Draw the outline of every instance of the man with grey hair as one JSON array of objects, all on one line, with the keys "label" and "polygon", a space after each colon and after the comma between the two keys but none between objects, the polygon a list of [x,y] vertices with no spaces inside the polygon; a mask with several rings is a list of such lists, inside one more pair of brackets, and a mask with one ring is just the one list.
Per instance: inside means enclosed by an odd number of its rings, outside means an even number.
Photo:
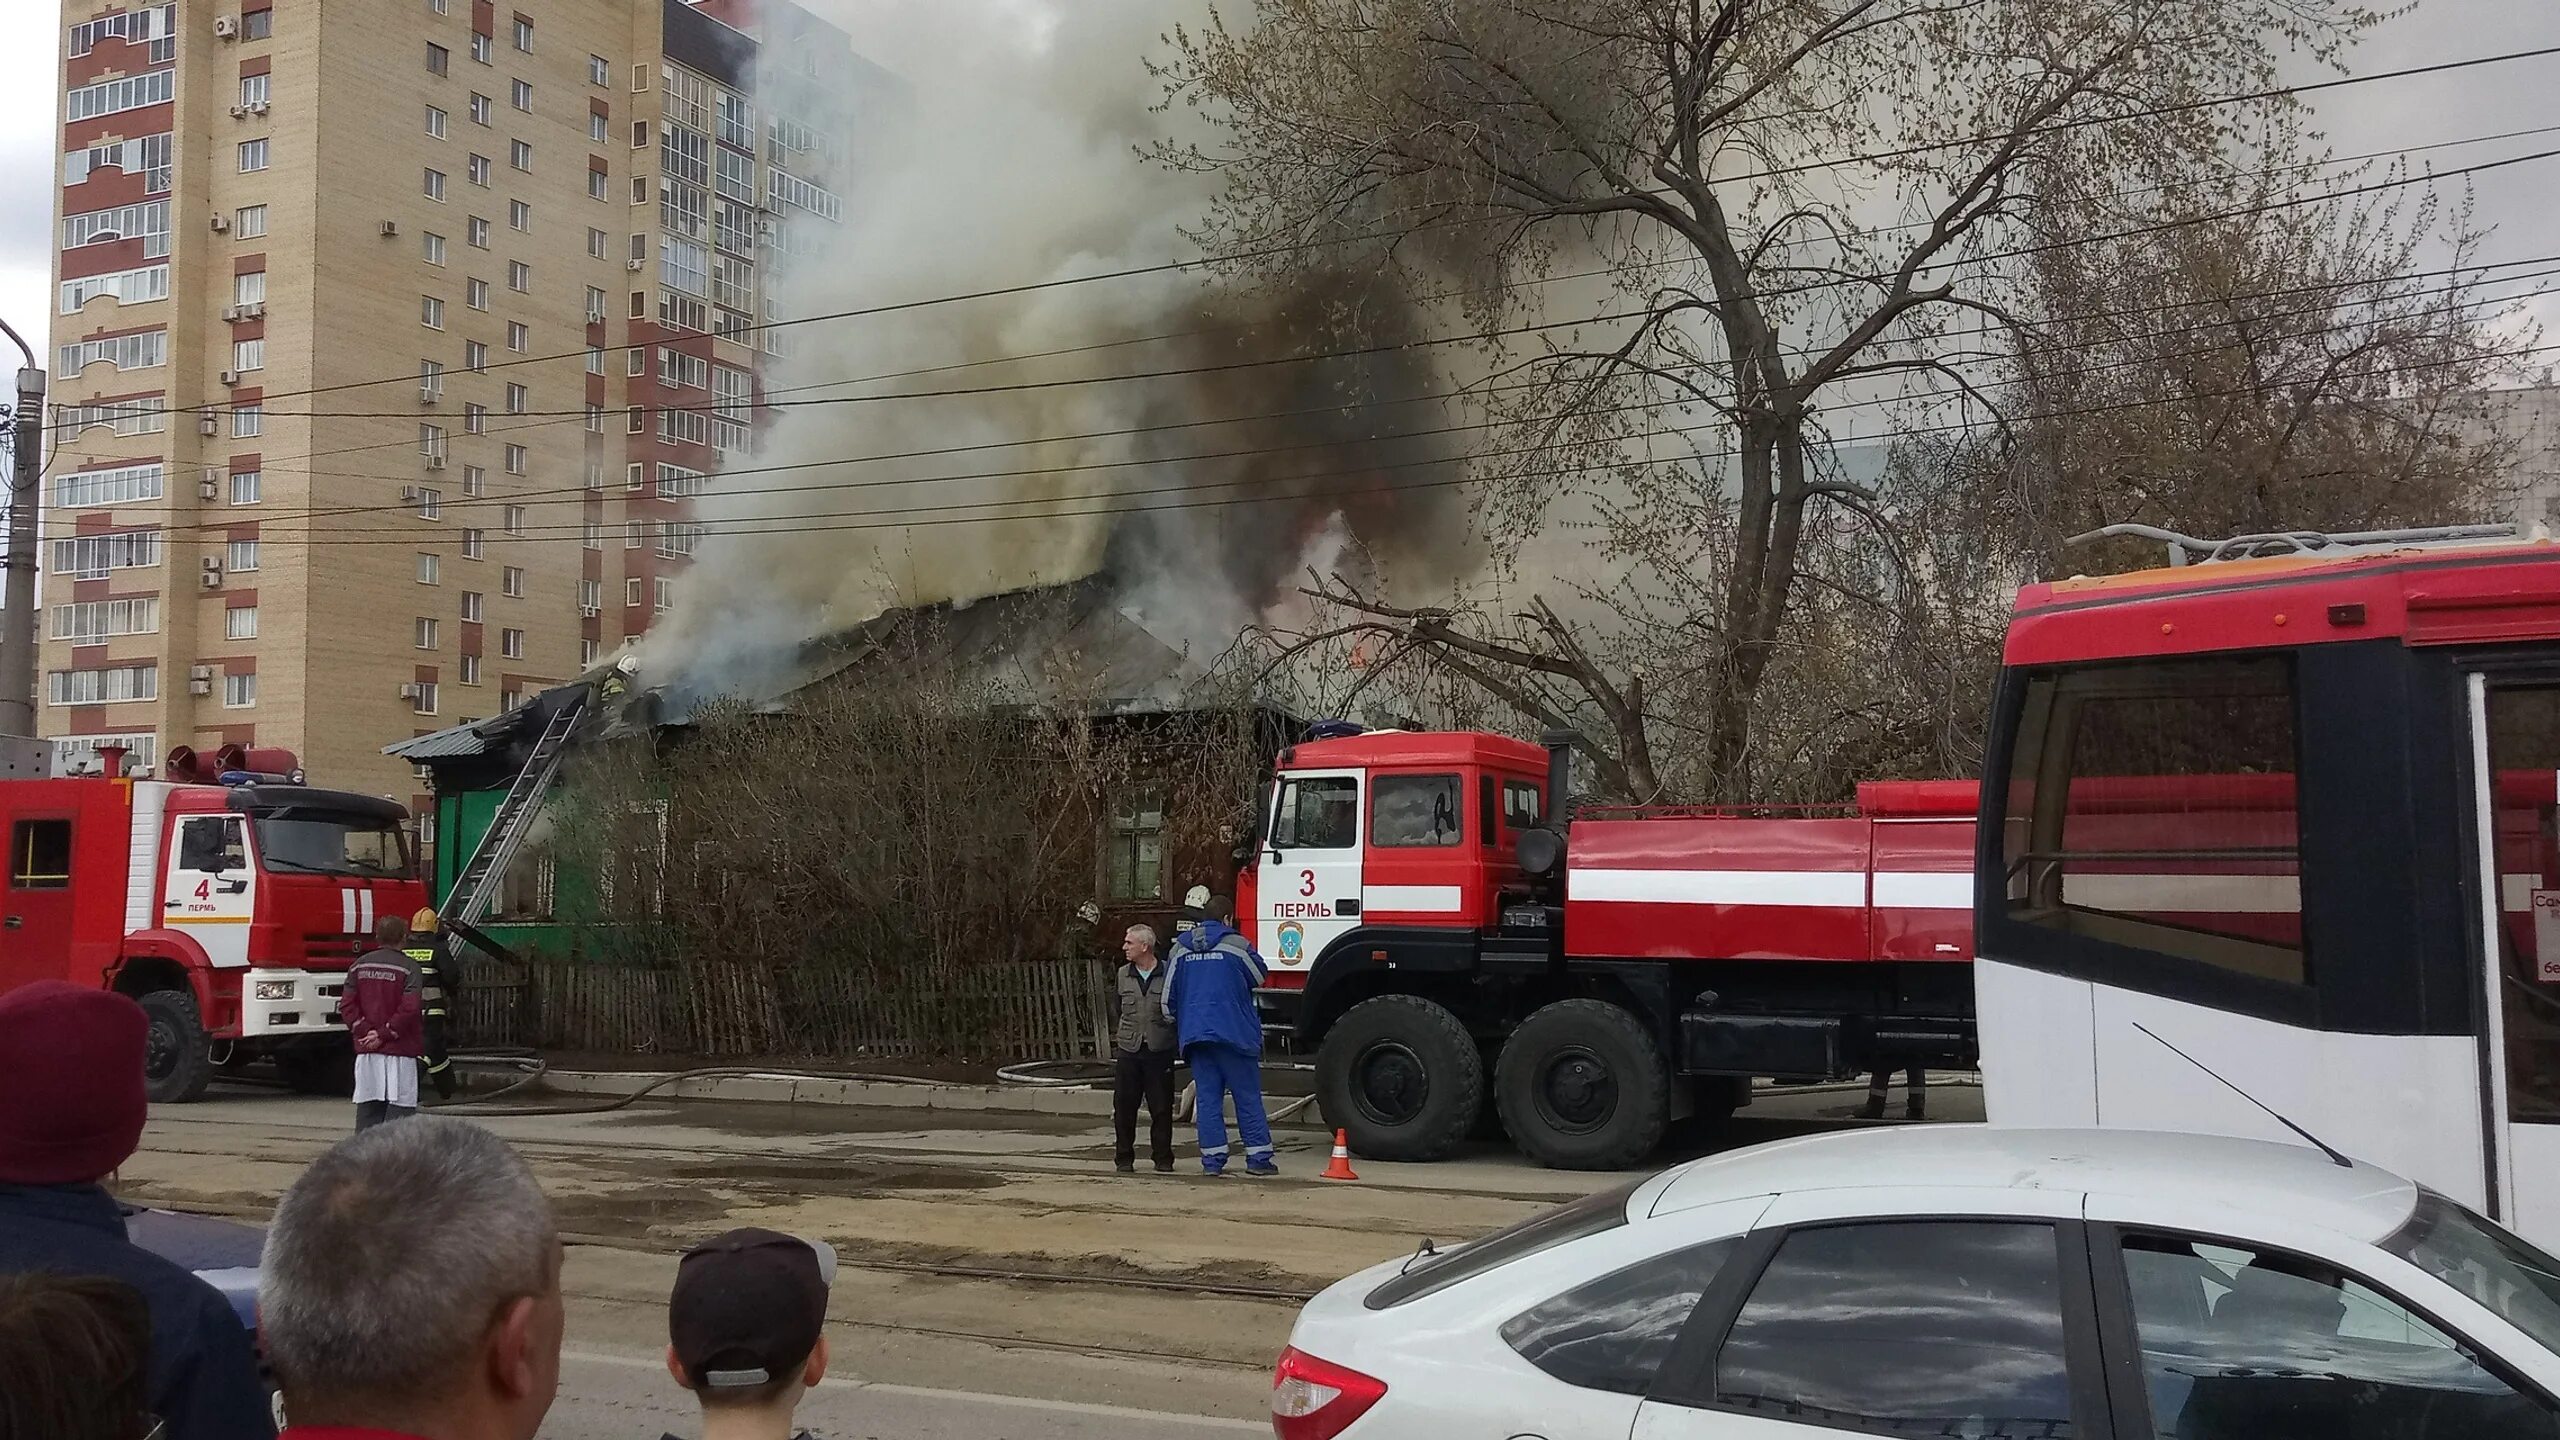
[{"label": "man with grey hair", "polygon": [[355,1430],[430,1440],[533,1440],[557,1392],[564,1323],[560,1240],[549,1205],[524,1162],[490,1131],[453,1118],[421,1117],[360,1132],[317,1159],[284,1196],[268,1234],[262,1261],[260,1308],[262,1344],[281,1385],[289,1436]]},{"label": "man with grey hair", "polygon": [[1115,1167],[1121,1173],[1135,1172],[1135,1117],[1142,1098],[1149,1113],[1152,1160],[1157,1173],[1173,1172],[1173,1075],[1176,1056],[1174,1023],[1164,1007],[1167,978],[1155,952],[1156,936],[1152,928],[1141,923],[1127,929],[1121,949],[1125,963],[1116,974],[1112,995],[1115,1047],[1114,1103]]}]

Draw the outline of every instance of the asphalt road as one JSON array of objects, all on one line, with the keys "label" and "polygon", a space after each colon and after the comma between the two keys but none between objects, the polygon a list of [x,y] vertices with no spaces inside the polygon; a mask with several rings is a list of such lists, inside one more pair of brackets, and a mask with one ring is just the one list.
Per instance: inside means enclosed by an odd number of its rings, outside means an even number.
[{"label": "asphalt road", "polygon": [[[833,1378],[809,1394],[798,1415],[799,1424],[827,1440],[1216,1440],[1241,1434],[1269,1434],[1268,1422],[1240,1418],[1199,1416],[1135,1407]],[[660,1434],[697,1435],[699,1418],[690,1398],[667,1378],[659,1359],[574,1351],[564,1357],[561,1393],[540,1434],[547,1440],[646,1440]]]}]

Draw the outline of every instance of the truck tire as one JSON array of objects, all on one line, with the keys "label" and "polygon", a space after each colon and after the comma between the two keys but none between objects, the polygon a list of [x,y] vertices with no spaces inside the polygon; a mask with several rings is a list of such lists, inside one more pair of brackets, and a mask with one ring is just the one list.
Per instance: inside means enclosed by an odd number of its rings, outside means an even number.
[{"label": "truck tire", "polygon": [[1359,1156],[1392,1161],[1426,1161],[1443,1159],[1465,1142],[1482,1108],[1486,1084],[1483,1058],[1467,1029],[1447,1008],[1419,996],[1389,994],[1353,1006],[1326,1034],[1317,1059],[1319,1101],[1329,1122],[1346,1131],[1350,1149]]},{"label": "truck tire", "polygon": [[1495,1091],[1504,1126],[1522,1152],[1550,1169],[1621,1170],[1639,1164],[1654,1152],[1664,1135],[1670,1106],[1668,1065],[1640,1019],[1620,1005],[1594,998],[1554,1002],[1531,1014],[1512,1034],[1496,1065]]},{"label": "truck tire", "polygon": [[147,1097],[154,1103],[187,1103],[201,1098],[213,1074],[209,1045],[193,993],[182,988],[148,991],[136,998],[147,1019],[145,1071]]}]

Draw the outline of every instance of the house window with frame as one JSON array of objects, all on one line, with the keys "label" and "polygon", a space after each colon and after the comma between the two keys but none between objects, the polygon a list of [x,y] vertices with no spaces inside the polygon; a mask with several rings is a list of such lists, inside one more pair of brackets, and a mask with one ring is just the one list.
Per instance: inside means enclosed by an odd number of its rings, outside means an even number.
[{"label": "house window with frame", "polygon": [[493,63],[494,53],[493,37],[488,34],[476,32],[471,35],[470,46],[471,58],[477,63],[488,64]]},{"label": "house window with frame", "polygon": [[483,620],[485,596],[482,592],[466,591],[461,593],[460,610],[460,618],[466,623],[479,623]]},{"label": "house window with frame", "polygon": [[230,709],[252,708],[257,701],[257,674],[253,671],[246,672],[226,670],[223,679],[223,707]]},{"label": "house window with frame", "polygon": [[273,9],[245,12],[241,18],[241,29],[242,39],[252,41],[272,38],[273,30]]},{"label": "house window with frame", "polygon": [[466,528],[461,532],[460,543],[460,552],[463,559],[478,561],[484,557],[484,532],[476,528]]},{"label": "house window with frame", "polygon": [[526,580],[525,571],[520,567],[509,566],[502,569],[502,594],[509,598],[524,598],[526,591]]},{"label": "house window with frame", "polygon": [[467,654],[460,657],[459,681],[463,684],[475,686],[481,683],[482,665],[482,657],[476,654]]},{"label": "house window with frame", "polygon": [[1159,900],[1163,895],[1164,800],[1162,791],[1150,788],[1130,791],[1119,797],[1109,818],[1105,860],[1107,897],[1115,901]]},{"label": "house window with frame", "polygon": [[525,633],[522,629],[504,628],[501,631],[501,653],[503,658],[522,659],[525,654]]},{"label": "house window with frame", "polygon": [[240,104],[245,108],[269,104],[271,93],[271,77],[267,74],[245,75],[240,78]]},{"label": "house window with frame", "polygon": [[266,170],[269,163],[269,140],[262,137],[237,143],[237,168],[240,173],[249,173]]}]

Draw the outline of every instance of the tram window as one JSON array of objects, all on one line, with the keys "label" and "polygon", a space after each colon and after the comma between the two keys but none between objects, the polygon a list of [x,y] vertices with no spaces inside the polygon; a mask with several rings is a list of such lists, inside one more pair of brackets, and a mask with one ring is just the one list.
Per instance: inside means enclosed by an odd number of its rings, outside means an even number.
[{"label": "tram window", "polygon": [[2076,937],[2170,955],[2262,979],[2299,984],[2308,980],[2301,926],[2299,822],[2295,806],[2296,738],[2293,673],[2284,657],[2225,657],[2086,668],[2031,681],[2011,768],[2004,838],[2009,918]]},{"label": "tram window", "polygon": [[2485,720],[2492,781],[2494,834],[2487,848],[2495,855],[2501,916],[2498,964],[2509,1120],[2522,1123],[2560,1124],[2560,823],[2556,823],[2554,774],[2560,771],[2560,686],[2494,684],[2487,690]]}]

